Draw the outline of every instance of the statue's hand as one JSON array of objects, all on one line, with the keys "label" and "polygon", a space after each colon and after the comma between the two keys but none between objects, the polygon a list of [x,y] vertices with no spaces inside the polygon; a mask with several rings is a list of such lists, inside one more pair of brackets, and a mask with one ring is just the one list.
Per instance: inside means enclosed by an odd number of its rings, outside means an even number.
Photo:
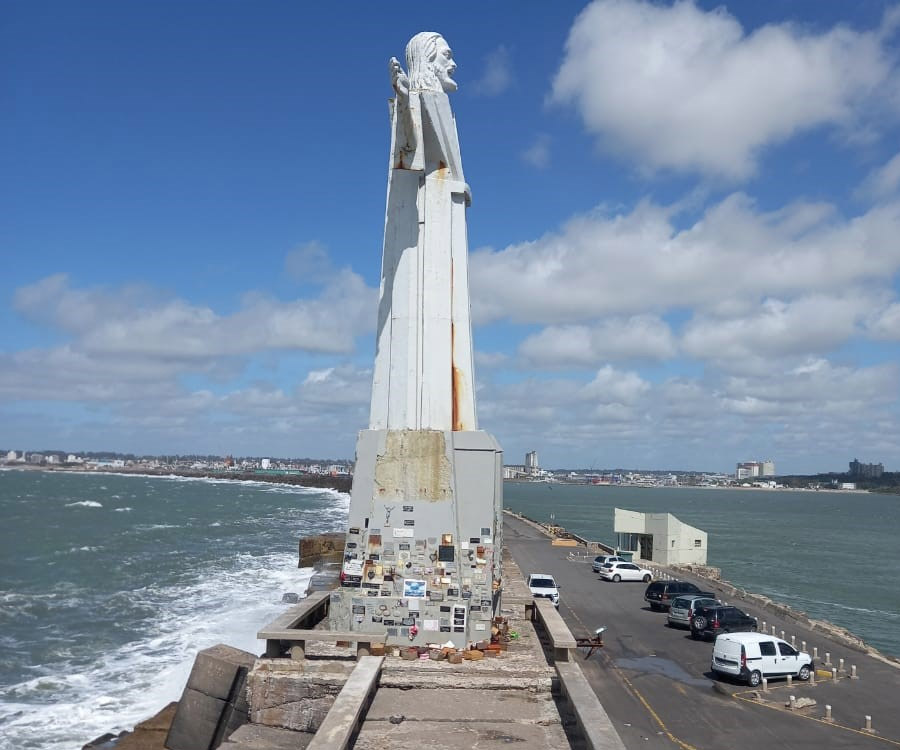
[{"label": "statue's hand", "polygon": [[404,72],[397,58],[392,57],[389,62],[389,69],[391,77],[391,83],[393,88],[398,95],[403,97],[407,97],[409,93],[409,81],[407,76]]}]

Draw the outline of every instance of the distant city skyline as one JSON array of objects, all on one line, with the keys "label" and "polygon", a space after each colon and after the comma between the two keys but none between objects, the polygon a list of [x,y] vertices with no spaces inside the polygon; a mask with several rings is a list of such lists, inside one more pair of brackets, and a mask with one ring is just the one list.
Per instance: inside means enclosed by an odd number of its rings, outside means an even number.
[{"label": "distant city skyline", "polygon": [[7,106],[0,124],[4,216],[0,238],[0,445],[65,446],[151,455],[353,455],[357,431],[368,426],[389,146],[389,62],[418,30],[438,30],[452,46],[459,90],[451,96],[473,201],[467,215],[478,421],[516,463],[535,448],[545,466],[671,466],[732,473],[737,462],[772,456],[783,475],[845,470],[852,452],[892,468],[900,462],[900,0],[858,3],[599,0],[581,4],[497,2],[475,6],[420,4],[392,12],[374,3],[253,5],[244,3],[48,3],[7,3],[0,32]]}]

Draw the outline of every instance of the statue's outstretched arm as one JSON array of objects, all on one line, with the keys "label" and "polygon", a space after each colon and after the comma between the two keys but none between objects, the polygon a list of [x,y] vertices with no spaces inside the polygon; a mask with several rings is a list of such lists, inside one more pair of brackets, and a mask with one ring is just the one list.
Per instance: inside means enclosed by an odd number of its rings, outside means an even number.
[{"label": "statue's outstretched arm", "polygon": [[409,95],[409,80],[396,57],[392,57],[389,62],[389,69],[391,77],[391,83],[394,90],[398,96],[406,99]]}]

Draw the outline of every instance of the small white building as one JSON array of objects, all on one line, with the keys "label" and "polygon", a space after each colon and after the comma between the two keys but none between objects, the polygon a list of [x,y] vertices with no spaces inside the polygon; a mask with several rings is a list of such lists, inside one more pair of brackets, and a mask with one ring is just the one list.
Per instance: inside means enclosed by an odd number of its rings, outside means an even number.
[{"label": "small white building", "polygon": [[267,470],[271,468],[271,460],[268,458],[262,458],[260,462],[260,468],[264,470]]},{"label": "small white building", "polygon": [[646,513],[614,508],[614,527],[617,549],[634,553],[635,557],[665,565],[690,564],[705,565],[707,560],[707,533],[680,521],[674,515],[666,513]]}]

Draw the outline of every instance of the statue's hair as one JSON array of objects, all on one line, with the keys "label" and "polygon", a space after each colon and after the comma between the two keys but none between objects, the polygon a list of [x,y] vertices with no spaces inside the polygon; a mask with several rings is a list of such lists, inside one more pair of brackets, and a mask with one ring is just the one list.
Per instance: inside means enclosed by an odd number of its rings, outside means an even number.
[{"label": "statue's hair", "polygon": [[420,32],[411,38],[406,48],[406,59],[411,90],[423,90],[442,91],[443,89],[432,64],[437,54],[437,40],[443,36],[436,32]]}]

